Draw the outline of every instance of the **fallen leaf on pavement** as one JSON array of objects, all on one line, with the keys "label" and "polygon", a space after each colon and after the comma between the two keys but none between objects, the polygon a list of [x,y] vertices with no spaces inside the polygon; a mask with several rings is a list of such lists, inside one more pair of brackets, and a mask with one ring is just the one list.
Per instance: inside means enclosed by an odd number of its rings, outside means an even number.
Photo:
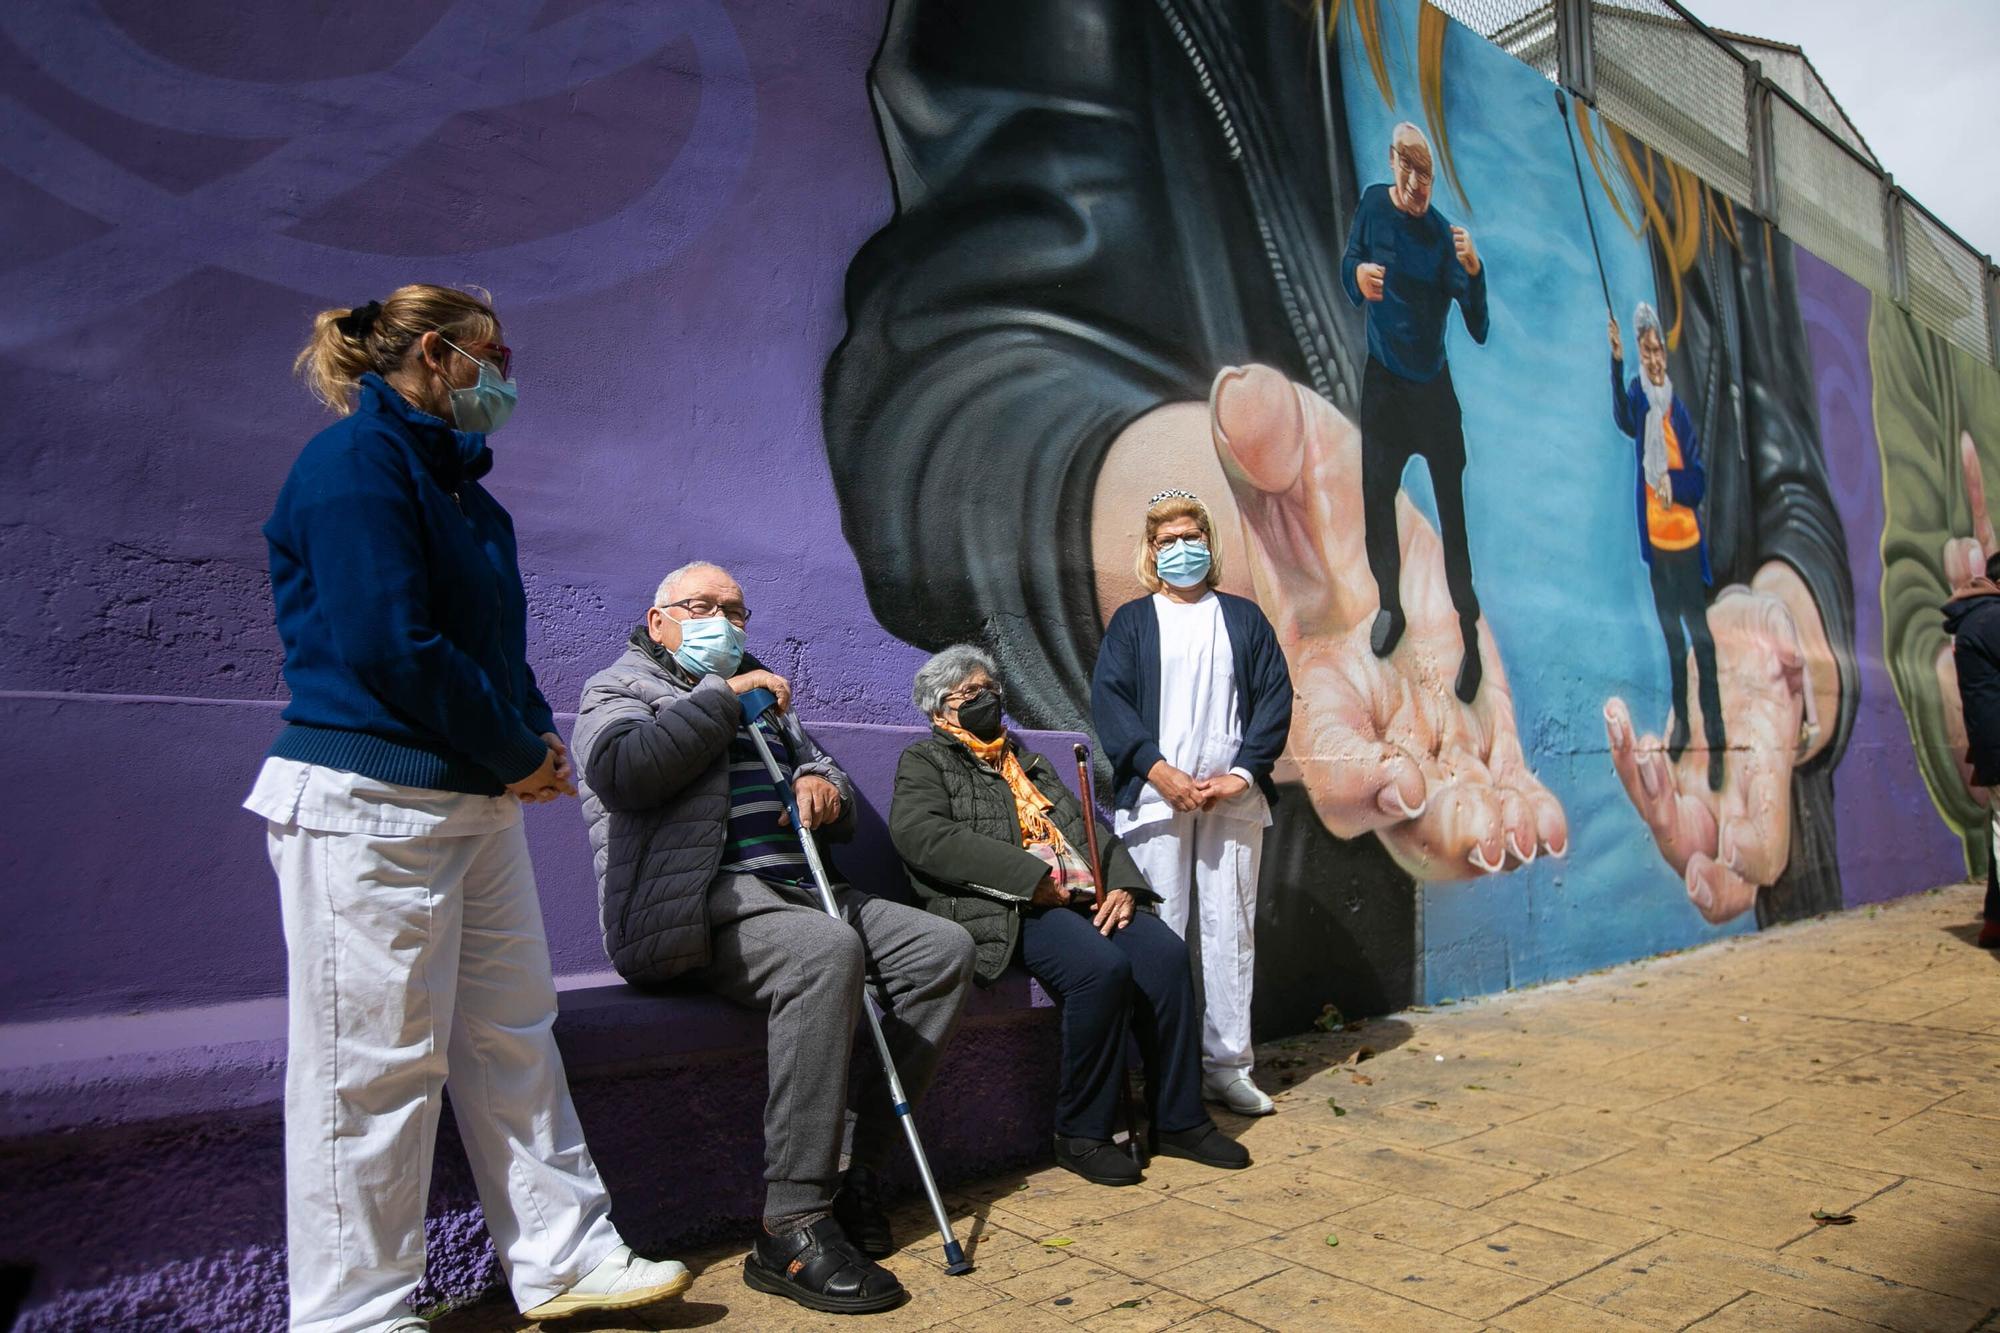
[{"label": "fallen leaf on pavement", "polygon": [[1822,1209],[1814,1209],[1811,1214],[1812,1219],[1820,1226],[1853,1224],[1857,1219],[1852,1213],[1835,1214]]}]

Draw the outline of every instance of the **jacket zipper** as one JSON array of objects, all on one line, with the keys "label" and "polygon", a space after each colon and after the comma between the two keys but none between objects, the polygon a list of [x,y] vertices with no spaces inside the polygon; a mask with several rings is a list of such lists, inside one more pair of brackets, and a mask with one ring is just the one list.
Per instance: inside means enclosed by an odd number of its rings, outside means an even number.
[{"label": "jacket zipper", "polygon": [[1207,58],[1179,12],[1177,0],[1155,1],[1194,71],[1226,143],[1230,159],[1238,164],[1246,185],[1251,212],[1292,333],[1302,353],[1315,389],[1331,403],[1343,401],[1309,330],[1306,314],[1265,208],[1264,163],[1253,161],[1237,128],[1237,120],[1212,71],[1211,61]]}]

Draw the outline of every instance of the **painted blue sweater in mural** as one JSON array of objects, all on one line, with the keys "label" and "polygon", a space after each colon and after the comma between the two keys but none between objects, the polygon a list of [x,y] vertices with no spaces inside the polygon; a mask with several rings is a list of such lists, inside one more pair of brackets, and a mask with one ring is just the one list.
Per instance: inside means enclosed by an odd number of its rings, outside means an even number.
[{"label": "painted blue sweater in mural", "polygon": [[[1394,206],[1388,185],[1369,186],[1359,203],[1339,273],[1351,301],[1365,309],[1369,354],[1398,377],[1423,383],[1436,377],[1445,365],[1445,324],[1452,302],[1457,301],[1473,341],[1483,344],[1490,329],[1484,264],[1477,275],[1467,274],[1454,252],[1450,223],[1434,206],[1415,218]],[[1385,266],[1384,299],[1365,301],[1354,273],[1360,263],[1376,263]]]},{"label": "painted blue sweater in mural", "polygon": [[554,731],[553,716],[525,660],[526,607],[510,516],[477,482],[493,465],[484,436],[454,431],[371,374],[362,378],[358,411],[316,435],[294,464],[265,526],[277,625],[285,651],[284,676],[292,697],[283,714],[288,724],[269,753],[405,785],[493,796],[536,771],[547,752],[540,733]]}]

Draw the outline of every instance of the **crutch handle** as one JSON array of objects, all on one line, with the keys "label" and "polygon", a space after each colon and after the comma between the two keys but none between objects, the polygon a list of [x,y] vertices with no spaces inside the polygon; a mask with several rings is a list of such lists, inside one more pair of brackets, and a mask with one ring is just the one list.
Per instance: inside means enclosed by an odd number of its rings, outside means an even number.
[{"label": "crutch handle", "polygon": [[745,724],[754,723],[777,704],[777,696],[771,689],[758,687],[745,692],[738,697]]}]

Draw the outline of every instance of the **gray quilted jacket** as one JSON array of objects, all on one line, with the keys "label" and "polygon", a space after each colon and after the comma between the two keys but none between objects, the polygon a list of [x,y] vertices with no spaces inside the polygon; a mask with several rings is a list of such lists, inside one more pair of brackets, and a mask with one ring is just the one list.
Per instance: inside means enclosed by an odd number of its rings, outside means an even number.
[{"label": "gray quilted jacket", "polygon": [[[697,681],[674,665],[665,665],[635,642],[615,663],[586,682],[572,740],[598,884],[601,928],[606,951],[619,974],[634,984],[661,984],[710,960],[705,900],[721,859],[728,815],[728,750],[743,721],[738,698],[723,678],[711,674]],[[781,720],[798,762],[796,773],[821,775],[840,789],[841,818],[819,832],[823,839],[843,840],[852,834],[855,803],[851,781],[787,714]],[[746,658],[742,670],[756,669],[756,661]]]}]

